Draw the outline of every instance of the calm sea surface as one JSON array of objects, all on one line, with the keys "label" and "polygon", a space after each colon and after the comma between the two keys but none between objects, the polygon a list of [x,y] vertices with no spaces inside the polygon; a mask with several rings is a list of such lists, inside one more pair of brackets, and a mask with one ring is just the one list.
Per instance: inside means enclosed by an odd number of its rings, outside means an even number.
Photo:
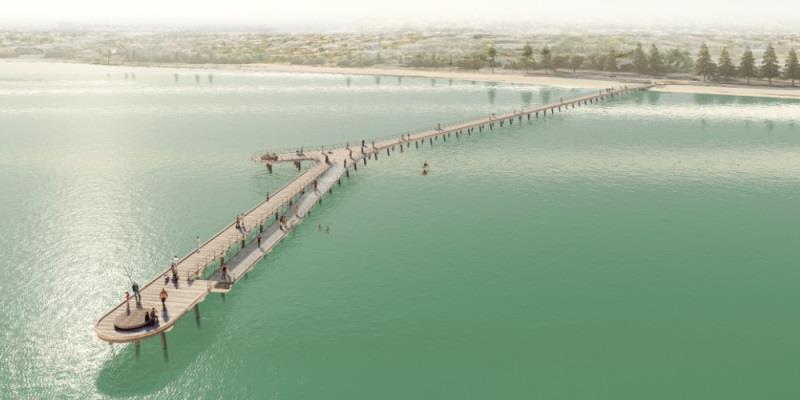
[{"label": "calm sea surface", "polygon": [[[210,83],[207,71],[169,70],[30,63],[0,63],[0,398],[106,398],[435,399],[792,399],[800,397],[800,312],[800,101],[647,92],[562,114],[389,157],[360,169],[225,298],[211,294],[201,306],[202,325],[187,317],[170,332],[167,361],[157,339],[144,341],[138,358],[133,346],[109,346],[93,336],[94,321],[130,287],[126,270],[143,283],[165,267],[171,255],[189,252],[197,235],[206,238],[296,174],[291,166],[279,167],[272,176],[248,159],[255,151],[327,144],[396,135],[444,123],[585,94],[582,90],[407,78],[214,72]],[[425,160],[432,164],[429,177],[419,174]]]}]

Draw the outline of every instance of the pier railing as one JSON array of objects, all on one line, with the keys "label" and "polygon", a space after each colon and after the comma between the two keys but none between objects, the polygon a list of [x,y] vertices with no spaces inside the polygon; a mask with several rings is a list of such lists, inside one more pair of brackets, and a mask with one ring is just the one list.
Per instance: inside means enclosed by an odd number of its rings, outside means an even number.
[{"label": "pier railing", "polygon": [[[450,120],[445,122],[418,128],[389,135],[375,136],[369,136],[369,140],[365,138],[335,143],[290,146],[278,148],[274,148],[254,153],[250,156],[253,161],[265,161],[260,157],[271,154],[284,154],[293,153],[301,149],[305,152],[312,152],[337,149],[346,147],[348,144],[354,148],[360,147],[360,141],[365,140],[369,146],[373,142],[379,142],[398,138],[409,135],[412,136],[435,130],[438,124],[444,130],[453,127],[475,122],[480,119],[473,117],[456,120]],[[509,112],[504,114],[494,113],[487,114],[484,118],[488,118],[493,115],[498,115],[495,120],[500,122],[500,119],[507,118],[511,115],[516,116],[551,108],[556,107],[560,104],[568,105],[591,98],[619,93],[623,91],[634,91],[655,86],[651,85],[632,87],[631,88],[625,87],[607,92],[603,91],[591,93],[575,98],[567,99],[558,103],[551,103],[540,105],[534,105],[517,109],[513,109]]]}]

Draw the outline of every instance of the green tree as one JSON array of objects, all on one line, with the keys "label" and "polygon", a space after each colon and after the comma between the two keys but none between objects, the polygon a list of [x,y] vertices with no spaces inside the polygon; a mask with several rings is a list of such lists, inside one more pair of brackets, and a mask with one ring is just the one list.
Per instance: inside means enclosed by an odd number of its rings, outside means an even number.
[{"label": "green tree", "polygon": [[563,55],[557,55],[552,58],[552,67],[555,72],[560,68],[568,68],[569,66],[569,56]]},{"label": "green tree", "polygon": [[618,67],[617,66],[617,56],[615,51],[612,47],[612,49],[610,49],[607,57],[605,61],[604,70],[609,71],[617,71]]},{"label": "green tree", "polygon": [[533,56],[533,50],[529,43],[527,41],[523,47],[523,57],[525,58],[529,58]]},{"label": "green tree", "polygon": [[788,54],[785,65],[784,70],[784,75],[785,79],[791,80],[791,85],[794,86],[795,85],[795,81],[800,79],[800,65],[798,62],[798,57],[796,51],[793,49],[791,49]]},{"label": "green tree", "polygon": [[584,61],[584,57],[580,55],[574,55],[570,58],[569,65],[572,70],[574,74],[575,73],[577,68],[580,68]]},{"label": "green tree", "polygon": [[655,44],[654,43],[651,47],[648,59],[648,66],[651,74],[658,75],[664,74],[666,70],[664,60]]},{"label": "green tree", "polygon": [[736,69],[732,61],[728,52],[727,48],[723,48],[720,54],[719,59],[718,75],[722,80],[726,80],[736,75]]},{"label": "green tree", "polygon": [[533,50],[529,43],[526,42],[524,46],[523,45],[522,58],[522,63],[526,70],[530,69],[530,68],[533,64]]},{"label": "green tree", "polygon": [[691,72],[694,66],[694,62],[688,52],[689,51],[678,49],[672,49],[667,52],[666,61],[669,71],[674,72]]},{"label": "green tree", "polygon": [[704,81],[711,77],[713,75],[714,67],[707,45],[703,43],[698,53],[697,59],[695,63],[695,69],[696,73],[702,77]]},{"label": "green tree", "polygon": [[761,76],[767,78],[770,85],[773,78],[779,77],[780,69],[775,51],[772,45],[773,44],[769,44],[763,56],[761,68]]},{"label": "green tree", "polygon": [[747,47],[744,52],[741,58],[739,69],[739,75],[745,78],[747,84],[749,84],[750,78],[755,76],[756,73],[755,62],[753,54],[749,47]]},{"label": "green tree", "polygon": [[645,74],[649,72],[649,65],[647,57],[644,52],[641,43],[637,43],[637,47],[635,49],[633,53],[633,64],[635,72],[641,74]]},{"label": "green tree", "polygon": [[495,60],[496,60],[497,52],[494,46],[492,45],[491,44],[487,50],[487,55],[490,60],[490,65],[492,73],[494,72]]},{"label": "green tree", "polygon": [[542,48],[541,53],[541,63],[546,73],[552,66],[552,55],[550,49],[546,46]]}]

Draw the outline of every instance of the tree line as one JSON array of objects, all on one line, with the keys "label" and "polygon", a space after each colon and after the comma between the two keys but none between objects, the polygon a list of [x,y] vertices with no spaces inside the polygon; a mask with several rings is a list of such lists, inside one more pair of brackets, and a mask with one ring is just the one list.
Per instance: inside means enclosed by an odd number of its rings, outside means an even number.
[{"label": "tree line", "polygon": [[[524,70],[539,69],[556,72],[560,69],[569,69],[575,72],[578,68],[613,72],[626,71],[657,76],[669,73],[694,73],[706,80],[727,81],[737,77],[744,78],[749,85],[751,78],[766,78],[771,85],[773,80],[781,77],[791,81],[792,87],[800,78],[800,67],[796,51],[792,48],[788,53],[782,67],[773,47],[770,43],[758,65],[749,47],[745,49],[737,66],[733,61],[727,48],[722,49],[717,62],[713,61],[706,43],[702,45],[695,59],[684,49],[671,49],[663,54],[654,43],[646,51],[640,43],[632,50],[627,52],[618,52],[613,48],[604,53],[597,53],[586,55],[555,54],[546,46],[536,52],[527,42],[522,49],[520,58],[512,62],[508,67]],[[485,59],[490,67],[494,68],[498,51],[492,45],[487,48]],[[620,65],[620,59],[627,59],[625,65]],[[475,61],[469,66],[475,66]]]},{"label": "tree line", "polygon": [[705,80],[720,80],[725,81],[737,77],[744,78],[749,85],[751,78],[766,78],[771,86],[773,79],[782,77],[791,81],[791,85],[795,86],[795,81],[800,80],[800,67],[796,50],[790,49],[782,69],[772,44],[769,44],[762,57],[760,65],[756,65],[755,57],[749,47],[745,49],[739,61],[738,67],[732,60],[727,48],[721,50],[717,63],[713,62],[707,46],[703,44],[698,53],[695,72]]}]

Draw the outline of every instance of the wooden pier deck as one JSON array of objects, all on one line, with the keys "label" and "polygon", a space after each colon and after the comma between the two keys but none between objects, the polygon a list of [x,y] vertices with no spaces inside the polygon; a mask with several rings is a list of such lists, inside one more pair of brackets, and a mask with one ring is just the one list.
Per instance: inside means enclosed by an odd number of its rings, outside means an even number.
[{"label": "wooden pier deck", "polygon": [[[621,96],[633,91],[647,90],[655,85],[611,89],[534,108],[515,110],[506,114],[488,116],[426,131],[357,145],[316,151],[297,151],[293,153],[264,153],[256,157],[256,161],[268,164],[283,162],[312,162],[312,166],[273,194],[242,215],[243,229],[238,229],[233,222],[177,262],[176,266],[178,281],[165,281],[165,276],[171,277],[171,267],[167,268],[141,288],[142,307],[148,310],[156,308],[160,324],[132,330],[115,329],[115,321],[134,312],[137,306],[132,296],[129,303],[121,302],[101,317],[95,325],[95,332],[100,339],[112,343],[138,342],[146,338],[161,334],[163,347],[166,348],[166,334],[177,320],[192,310],[199,319],[199,305],[210,292],[227,292],[282,240],[332,188],[353,170],[357,170],[359,162],[366,164],[368,159],[378,159],[383,151],[388,155],[398,147],[424,144],[426,140],[431,144],[441,136],[445,139],[450,136],[480,132],[535,119],[564,110],[592,104],[611,97]],[[167,292],[166,311],[162,310],[159,296],[163,287]],[[261,246],[257,245],[255,237],[261,231]],[[223,277],[222,268],[223,261],[228,275]],[[204,278],[209,269],[214,270]]]}]

